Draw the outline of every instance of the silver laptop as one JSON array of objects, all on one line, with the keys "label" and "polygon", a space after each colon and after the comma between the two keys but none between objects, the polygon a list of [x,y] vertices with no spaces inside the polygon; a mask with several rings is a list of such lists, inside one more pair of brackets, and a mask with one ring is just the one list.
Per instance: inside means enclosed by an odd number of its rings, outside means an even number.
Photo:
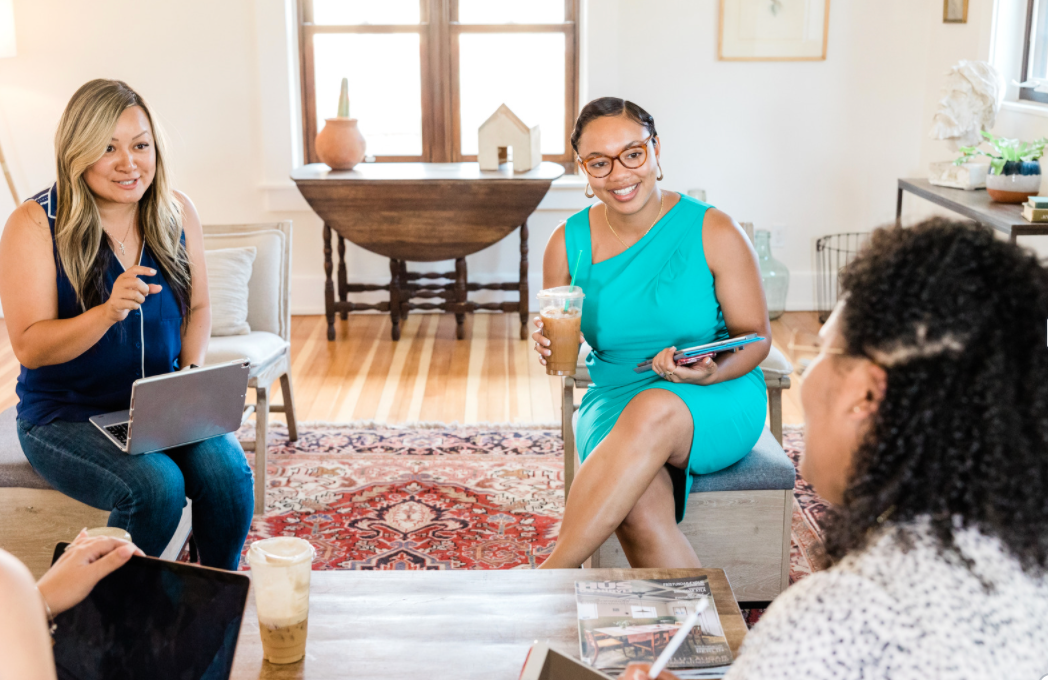
[{"label": "silver laptop", "polygon": [[91,417],[90,421],[121,450],[132,455],[158,451],[196,442],[238,430],[242,421],[248,383],[249,361],[245,359],[140,379],[133,383],[130,409]]}]

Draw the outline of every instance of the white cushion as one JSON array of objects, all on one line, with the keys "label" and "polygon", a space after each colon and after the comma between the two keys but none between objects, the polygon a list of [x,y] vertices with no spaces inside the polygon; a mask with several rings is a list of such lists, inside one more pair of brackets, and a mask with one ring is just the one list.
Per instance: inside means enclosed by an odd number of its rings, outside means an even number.
[{"label": "white cushion", "polygon": [[284,337],[289,329],[283,327],[286,317],[283,307],[283,292],[288,284],[284,279],[283,264],[285,250],[288,246],[283,232],[274,229],[250,232],[219,234],[204,234],[205,250],[251,246],[256,249],[256,258],[253,264],[249,285],[248,311],[247,320],[252,331],[265,331]]},{"label": "white cushion", "polygon": [[255,247],[241,247],[206,250],[205,255],[211,306],[212,326],[211,333],[212,337],[249,334],[251,330],[247,319],[248,315],[249,281],[251,277],[252,267],[257,252]]},{"label": "white cushion", "polygon": [[218,337],[211,337],[205,359],[205,364],[210,365],[240,359],[247,358],[253,366],[257,367],[266,363],[289,347],[289,343],[278,336],[269,332],[253,331],[247,335]]},{"label": "white cushion", "polygon": [[790,375],[793,371],[793,367],[783,354],[772,344],[768,356],[761,362],[760,366],[766,379],[770,377],[777,378]]},{"label": "white cushion", "polygon": [[[772,344],[768,356],[761,362],[760,367],[764,374],[765,378],[778,378],[790,375],[793,371],[793,367],[783,354]],[[585,369],[585,363],[587,355],[591,352],[591,348],[585,341],[580,347],[578,365],[579,369]]]}]

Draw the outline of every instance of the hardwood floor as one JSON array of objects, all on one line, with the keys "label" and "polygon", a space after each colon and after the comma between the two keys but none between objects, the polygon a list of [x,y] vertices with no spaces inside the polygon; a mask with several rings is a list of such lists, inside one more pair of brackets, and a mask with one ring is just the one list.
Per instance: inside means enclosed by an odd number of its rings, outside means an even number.
[{"label": "hardwood floor", "polygon": [[[531,349],[531,342],[518,339],[519,320],[515,314],[467,314],[465,340],[456,340],[453,314],[411,314],[404,324],[400,342],[389,340],[389,315],[359,314],[336,322],[336,341],[327,342],[324,316],[296,316],[292,318],[292,373],[298,416],[301,421],[330,421],[373,420],[392,423],[427,421],[471,423],[498,422],[558,424],[560,417],[560,380],[546,375]],[[819,326],[815,312],[791,312],[772,322],[774,342],[794,363],[793,386],[783,394],[783,424],[799,424],[804,420],[799,397],[801,360],[815,356],[813,349]],[[0,319],[0,411],[17,403],[14,387],[19,367],[10,345],[5,324]],[[270,417],[282,420],[281,413]]]}]

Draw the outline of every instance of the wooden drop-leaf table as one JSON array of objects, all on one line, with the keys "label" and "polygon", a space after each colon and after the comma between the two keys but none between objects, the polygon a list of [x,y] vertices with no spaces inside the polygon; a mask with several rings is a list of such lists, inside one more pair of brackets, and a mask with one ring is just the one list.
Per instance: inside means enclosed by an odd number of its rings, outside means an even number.
[{"label": "wooden drop-leaf table", "polygon": [[[520,338],[526,340],[528,308],[528,218],[564,169],[557,163],[543,162],[527,173],[514,173],[509,162],[496,171],[481,171],[477,163],[360,163],[352,171],[334,171],[324,164],[309,164],[293,171],[291,177],[307,202],[324,222],[325,302],[329,341],[334,339],[336,312],[344,319],[351,311],[374,310],[390,312],[393,340],[400,338],[400,321],[413,309],[455,312],[459,340],[464,336],[464,315],[479,309],[520,313]],[[469,283],[465,257],[496,243],[520,228],[520,261],[518,282],[480,284]],[[389,285],[349,283],[344,255],[346,240],[389,259],[391,279]],[[519,302],[479,303],[468,300],[468,293],[481,290],[518,291]],[[408,272],[406,262],[433,262],[454,259],[455,272]],[[374,304],[348,302],[348,293],[389,290],[389,300]],[[332,231],[338,235],[337,293],[333,278]]]}]

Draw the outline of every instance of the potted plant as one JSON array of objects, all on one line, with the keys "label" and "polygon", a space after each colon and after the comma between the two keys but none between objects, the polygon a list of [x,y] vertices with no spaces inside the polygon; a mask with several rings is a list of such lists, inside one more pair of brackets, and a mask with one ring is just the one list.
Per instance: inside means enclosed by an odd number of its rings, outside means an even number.
[{"label": "potted plant", "polygon": [[961,147],[962,156],[955,161],[955,165],[962,165],[979,155],[989,157],[991,171],[986,180],[987,191],[993,200],[1004,203],[1021,203],[1039,192],[1041,183],[1041,172],[1039,160],[1043,154],[1048,138],[1043,138],[1030,142],[994,136],[982,130],[981,134],[994,149],[990,151],[982,150],[977,146]]},{"label": "potted plant", "polygon": [[321,162],[325,163],[334,170],[350,170],[366,156],[366,142],[357,125],[358,121],[349,117],[348,79],[342,78],[337,118],[327,118],[325,126],[316,137],[315,148],[317,156]]}]

